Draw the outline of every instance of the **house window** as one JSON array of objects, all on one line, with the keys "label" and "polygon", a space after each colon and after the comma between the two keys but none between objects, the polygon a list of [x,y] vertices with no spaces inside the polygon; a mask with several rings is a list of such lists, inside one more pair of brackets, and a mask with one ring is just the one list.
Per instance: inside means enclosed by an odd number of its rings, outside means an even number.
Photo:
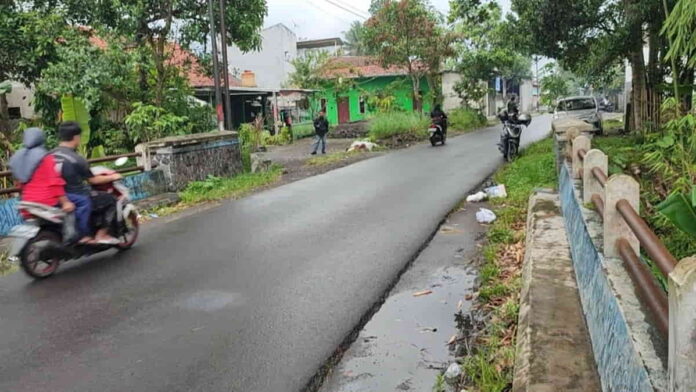
[{"label": "house window", "polygon": [[21,119],[21,108],[19,107],[9,107],[8,110],[9,118],[12,119]]},{"label": "house window", "polygon": [[326,112],[326,101],[327,103],[326,99],[321,99],[320,104],[321,110],[325,112]]},{"label": "house window", "polygon": [[366,112],[366,102],[365,97],[361,96],[359,99],[359,109],[361,114],[365,114]]}]

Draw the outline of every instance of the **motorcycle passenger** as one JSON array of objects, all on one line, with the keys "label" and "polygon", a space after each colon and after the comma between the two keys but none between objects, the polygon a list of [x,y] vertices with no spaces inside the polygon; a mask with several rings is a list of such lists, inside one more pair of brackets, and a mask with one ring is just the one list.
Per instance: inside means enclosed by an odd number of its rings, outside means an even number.
[{"label": "motorcycle passenger", "polygon": [[67,198],[64,188],[65,182],[58,169],[55,157],[46,150],[45,143],[45,134],[40,128],[28,128],[23,134],[23,148],[17,151],[11,158],[9,162],[10,169],[21,190],[21,200],[51,206],[59,207],[66,213],[74,211],[75,205]]},{"label": "motorcycle passenger", "polygon": [[[75,211],[78,231],[82,238],[79,243],[116,244],[120,241],[110,235],[108,229],[115,218],[116,212],[116,199],[112,195],[105,192],[94,192],[90,185],[98,185],[110,183],[122,179],[120,174],[96,176],[91,172],[88,162],[75,151],[80,146],[82,130],[77,122],[65,122],[60,125],[58,130],[60,145],[52,151],[61,169],[62,176],[65,181],[65,191],[68,198],[77,207]],[[94,239],[92,235],[92,226],[89,219],[93,219],[94,226],[97,230]]]},{"label": "motorcycle passenger", "polygon": [[436,105],[434,109],[431,111],[430,116],[436,125],[442,125],[443,134],[446,134],[448,126],[448,118],[444,111],[442,110],[441,105]]}]

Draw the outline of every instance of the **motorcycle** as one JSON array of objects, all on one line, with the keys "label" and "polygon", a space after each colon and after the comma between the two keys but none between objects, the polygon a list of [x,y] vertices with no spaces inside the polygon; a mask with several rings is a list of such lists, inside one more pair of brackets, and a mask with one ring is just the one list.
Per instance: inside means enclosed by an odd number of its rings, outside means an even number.
[{"label": "motorcycle", "polygon": [[[9,235],[13,239],[9,256],[18,262],[23,271],[32,278],[43,279],[54,274],[61,263],[113,249],[124,251],[130,249],[136,242],[139,232],[138,211],[131,201],[129,190],[120,180],[96,187],[97,190],[110,193],[117,199],[115,222],[111,225],[110,234],[122,242],[115,244],[82,244],[73,242],[75,235],[75,220],[73,214],[67,214],[60,209],[52,206],[29,202],[20,202],[17,207],[25,218],[24,224],[14,227]],[[92,167],[93,175],[113,175],[113,170],[103,167]],[[126,160],[116,160],[116,166],[124,165]]]},{"label": "motorcycle", "polygon": [[445,119],[441,118],[433,118],[431,125],[428,130],[429,134],[429,139],[433,147],[439,143],[443,146],[446,142],[446,133],[444,130],[444,123]]},{"label": "motorcycle", "polygon": [[519,152],[520,142],[522,131],[522,125],[529,127],[532,117],[528,114],[522,114],[518,116],[508,114],[507,111],[501,111],[498,116],[503,124],[503,130],[500,141],[498,146],[506,161],[510,162],[515,159]]}]

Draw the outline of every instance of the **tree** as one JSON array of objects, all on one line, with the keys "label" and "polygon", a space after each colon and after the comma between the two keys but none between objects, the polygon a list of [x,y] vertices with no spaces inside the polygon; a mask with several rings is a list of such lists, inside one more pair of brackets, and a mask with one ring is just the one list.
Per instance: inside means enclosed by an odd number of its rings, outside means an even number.
[{"label": "tree", "polygon": [[[528,39],[523,43],[529,52],[557,59],[561,65],[579,75],[587,76],[601,74],[628,59],[632,69],[631,113],[627,124],[630,129],[654,129],[660,122],[660,104],[665,92],[662,87],[666,75],[675,64],[666,64],[662,61],[669,45],[660,34],[665,15],[665,5],[675,0],[589,0],[585,1],[529,0],[512,0],[513,10],[519,15],[514,21],[520,30],[528,33]],[[693,74],[682,70],[679,75],[693,83]],[[644,54],[644,46],[648,46],[648,58]]]},{"label": "tree", "polygon": [[541,87],[541,104],[548,106],[554,106],[559,98],[569,95],[571,87],[567,77],[563,74],[561,69],[555,63],[548,63],[543,69],[544,76],[540,79]]},{"label": "tree", "polygon": [[[64,22],[60,15],[52,12],[28,11],[9,2],[3,2],[0,6],[0,82],[12,80],[24,83],[28,85],[36,81],[44,68],[55,59],[57,47],[60,43],[56,40],[65,33]],[[6,95],[11,89],[5,88],[0,91],[0,145],[3,149],[12,150],[13,130],[9,121],[8,104]]]},{"label": "tree", "polygon": [[350,29],[344,33],[344,41],[350,55],[355,56],[361,56],[370,54],[365,44],[364,39],[364,28],[363,24],[359,21],[354,21],[351,25]]},{"label": "tree", "polygon": [[[366,23],[364,34],[366,46],[375,53],[382,65],[386,67],[395,66],[406,69],[412,83],[412,95],[415,103],[420,109],[421,99],[421,81],[424,77],[433,75],[439,72],[439,66],[449,50],[449,45],[443,29],[439,24],[438,17],[435,12],[425,0],[403,0],[399,1],[386,1],[382,5]],[[432,90],[437,86],[431,85]]]},{"label": "tree", "polygon": [[[104,29],[116,36],[125,37],[138,47],[145,50],[141,53],[142,59],[152,58],[154,69],[154,94],[153,103],[157,106],[163,105],[169,79],[178,77],[171,67],[167,67],[171,51],[168,43],[174,39],[176,26],[180,41],[185,48],[194,42],[207,42],[209,37],[208,0],[145,0],[130,2],[111,0],[62,0],[63,6],[67,10],[72,22],[94,26]],[[259,47],[261,40],[259,30],[267,13],[266,0],[228,0],[225,17],[228,41],[243,50],[251,50]],[[149,75],[146,68],[140,68],[141,85],[145,89]],[[51,7],[56,0],[34,0],[39,7]],[[219,18],[219,9],[215,6],[215,19]]]},{"label": "tree", "polygon": [[288,85],[295,88],[308,89],[320,89],[324,81],[323,72],[329,60],[329,56],[327,52],[321,51],[309,51],[302,56],[291,60],[294,70],[289,76]]},{"label": "tree", "polygon": [[531,78],[531,59],[520,52],[511,38],[517,32],[502,20],[502,12],[498,4],[493,1],[471,0],[453,0],[451,4],[449,19],[454,24],[457,40],[454,46],[456,69],[462,77],[462,81],[454,87],[467,106],[470,102],[480,103],[488,91],[487,82],[496,77],[500,77],[503,82],[503,96],[506,97],[508,88],[507,82],[519,83],[524,79]]}]

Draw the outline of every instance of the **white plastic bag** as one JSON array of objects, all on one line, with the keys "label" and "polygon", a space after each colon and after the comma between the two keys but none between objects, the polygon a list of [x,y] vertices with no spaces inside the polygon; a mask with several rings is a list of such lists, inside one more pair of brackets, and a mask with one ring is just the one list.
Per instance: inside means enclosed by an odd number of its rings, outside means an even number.
[{"label": "white plastic bag", "polygon": [[479,192],[475,194],[473,194],[468,196],[466,200],[468,202],[480,202],[485,200],[489,197],[488,196],[485,192]]},{"label": "white plastic bag", "polygon": [[491,210],[483,208],[481,208],[476,214],[477,221],[480,223],[491,223],[497,219],[496,215]]},{"label": "white plastic bag", "polygon": [[485,192],[489,197],[494,198],[506,198],[507,194],[505,185],[501,184],[496,186],[490,187],[485,189]]}]

